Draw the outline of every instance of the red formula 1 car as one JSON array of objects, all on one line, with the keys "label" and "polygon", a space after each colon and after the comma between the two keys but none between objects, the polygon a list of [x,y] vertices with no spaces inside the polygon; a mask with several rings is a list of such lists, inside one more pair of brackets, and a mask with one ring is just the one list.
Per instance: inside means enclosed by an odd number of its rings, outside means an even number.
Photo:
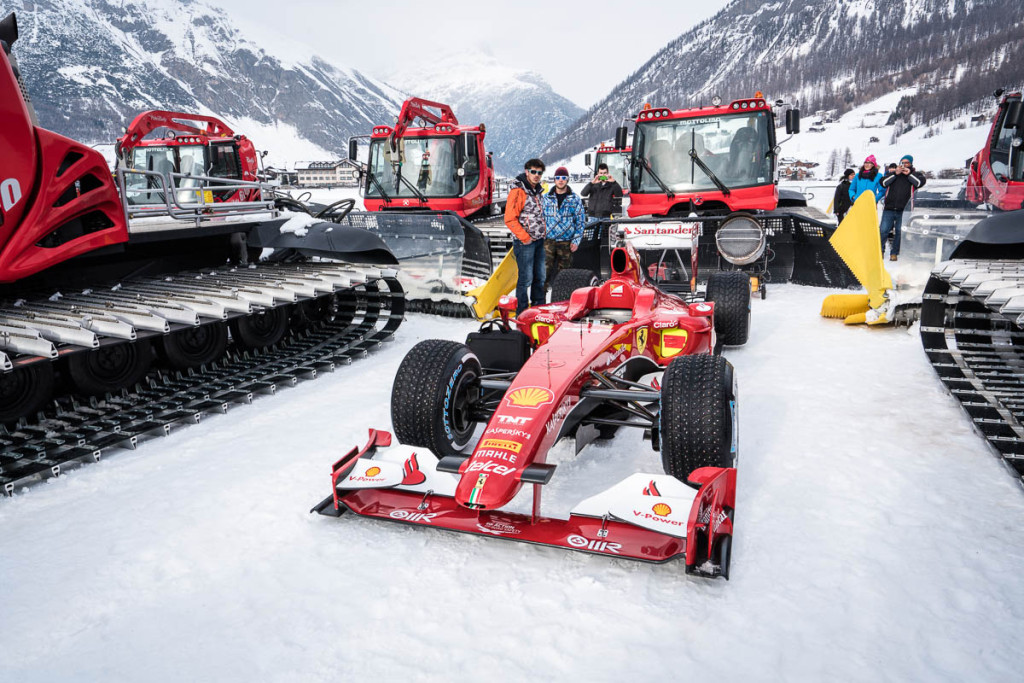
[{"label": "red formula 1 car", "polygon": [[[601,285],[578,288],[567,301],[530,308],[508,325],[515,300],[503,303],[503,323],[470,335],[466,343],[427,339],[411,349],[398,370],[392,393],[392,419],[399,446],[388,432],[371,430],[369,442],[338,460],[332,470],[333,492],[313,510],[336,517],[348,510],[360,515],[644,561],[661,562],[685,556],[687,572],[728,577],[736,478],[737,428],[736,387],[732,365],[716,353],[720,346],[745,343],[749,327],[750,285],[744,272],[713,273],[707,294],[684,298],[663,292],[646,281],[633,247],[617,247],[611,254],[612,277]],[[661,454],[665,473],[637,473],[574,506],[567,520],[540,515],[541,492],[557,468],[546,461],[549,449],[562,437],[575,437],[577,452],[596,438],[609,438],[621,427],[641,427]],[[532,513],[503,510],[525,485],[533,485]],[[469,449],[479,424],[487,425],[473,449]]]}]

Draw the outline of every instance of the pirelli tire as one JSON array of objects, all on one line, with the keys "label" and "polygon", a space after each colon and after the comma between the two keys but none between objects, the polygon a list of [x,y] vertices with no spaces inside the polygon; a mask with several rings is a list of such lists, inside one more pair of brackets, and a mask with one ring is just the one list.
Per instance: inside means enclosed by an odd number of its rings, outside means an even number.
[{"label": "pirelli tire", "polygon": [[671,362],[663,375],[662,382],[659,421],[661,455],[665,472],[685,482],[693,471],[701,467],[734,467],[737,454],[738,434],[737,394],[734,371],[731,364],[721,356],[709,355],[681,356]]},{"label": "pirelli tire", "polygon": [[714,322],[716,334],[720,343],[729,346],[738,346],[746,343],[749,336],[751,309],[750,277],[745,273],[740,271],[713,272],[709,277],[705,299],[715,303]]},{"label": "pirelli tire", "polygon": [[560,270],[556,275],[551,287],[551,302],[568,301],[573,293],[576,289],[598,285],[601,280],[592,270],[572,268]]},{"label": "pirelli tire", "polygon": [[464,344],[446,340],[425,340],[415,345],[404,358],[397,372],[392,390],[391,413],[395,435],[400,443],[428,448],[440,458],[461,453],[468,447],[473,436],[476,424],[473,419],[473,413],[480,396],[481,365],[477,356]]}]

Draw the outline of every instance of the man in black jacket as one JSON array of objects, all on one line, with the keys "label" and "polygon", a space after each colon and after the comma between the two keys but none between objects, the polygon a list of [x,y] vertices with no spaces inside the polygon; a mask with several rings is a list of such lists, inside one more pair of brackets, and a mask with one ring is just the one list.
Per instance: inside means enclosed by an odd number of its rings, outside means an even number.
[{"label": "man in black jacket", "polygon": [[621,199],[623,195],[622,188],[610,173],[606,163],[600,163],[597,168],[597,173],[593,180],[587,183],[581,191],[580,196],[589,198],[587,212],[593,218],[608,218],[612,216],[615,205],[615,199],[620,200],[619,206],[621,207]]},{"label": "man in black jacket", "polygon": [[841,223],[846,214],[852,206],[852,202],[849,195],[850,189],[850,182],[855,173],[854,169],[846,169],[842,179],[835,191],[833,202],[833,212],[837,216],[837,220]]},{"label": "man in black jacket", "polygon": [[900,249],[903,211],[912,198],[914,191],[924,186],[926,182],[925,176],[913,167],[913,157],[909,155],[904,155],[894,173],[886,175],[881,182],[882,186],[886,188],[883,211],[880,227],[881,246],[884,257],[885,244],[890,232],[894,232],[890,252],[890,261],[897,261]]}]

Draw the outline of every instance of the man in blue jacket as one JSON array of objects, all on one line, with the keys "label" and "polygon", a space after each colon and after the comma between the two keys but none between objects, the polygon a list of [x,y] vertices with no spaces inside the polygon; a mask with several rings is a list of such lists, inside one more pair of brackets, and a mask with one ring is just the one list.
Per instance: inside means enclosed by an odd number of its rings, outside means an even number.
[{"label": "man in blue jacket", "polygon": [[547,229],[545,244],[547,283],[550,288],[558,271],[571,265],[572,252],[576,251],[581,240],[586,220],[582,201],[568,185],[569,175],[567,167],[558,167],[554,175],[554,187],[544,196],[544,212]]}]

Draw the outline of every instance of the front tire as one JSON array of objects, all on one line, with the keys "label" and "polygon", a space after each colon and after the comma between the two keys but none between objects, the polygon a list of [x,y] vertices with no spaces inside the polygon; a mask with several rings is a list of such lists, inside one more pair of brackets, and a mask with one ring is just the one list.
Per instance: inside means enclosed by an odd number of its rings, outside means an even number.
[{"label": "front tire", "polygon": [[692,471],[701,467],[734,467],[738,440],[736,412],[737,406],[733,366],[721,356],[697,355],[677,358],[670,363],[662,378],[660,421],[661,454],[665,472],[685,482]]},{"label": "front tire", "polygon": [[729,346],[737,346],[745,344],[748,340],[751,314],[750,278],[746,273],[739,271],[725,271],[711,274],[708,281],[705,300],[715,302],[714,321],[715,330],[720,343]]},{"label": "front tire", "polygon": [[391,411],[393,427],[398,441],[404,444],[429,448],[440,458],[461,453],[470,444],[476,425],[472,417],[475,406],[480,397],[481,366],[478,358],[466,345],[446,340],[425,340],[415,345],[401,363],[392,388]]},{"label": "front tire", "polygon": [[588,269],[581,269],[571,268],[560,270],[556,275],[551,286],[551,302],[568,301],[576,289],[599,285],[600,279],[594,272]]}]

